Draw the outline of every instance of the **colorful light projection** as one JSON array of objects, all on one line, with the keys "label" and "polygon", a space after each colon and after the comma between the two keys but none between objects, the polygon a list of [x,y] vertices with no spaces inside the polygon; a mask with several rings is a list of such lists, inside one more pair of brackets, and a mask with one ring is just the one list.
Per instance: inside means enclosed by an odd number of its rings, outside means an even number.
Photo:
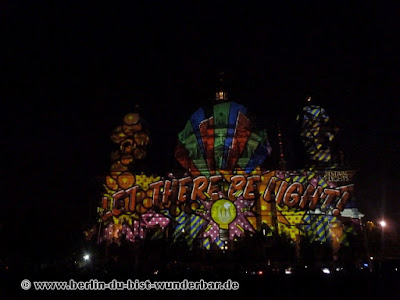
[{"label": "colorful light projection", "polygon": [[157,227],[162,230],[171,223],[175,226],[173,235],[175,240],[183,236],[191,247],[196,239],[201,241],[207,249],[214,243],[219,247],[223,246],[224,241],[231,241],[260,229],[265,225],[273,231],[288,234],[294,241],[301,235],[307,235],[314,240],[325,241],[330,240],[333,231],[325,229],[340,219],[341,212],[354,208],[354,186],[351,182],[354,171],[341,171],[339,181],[326,181],[326,178],[332,178],[332,171],[321,172],[305,171],[300,172],[288,171],[269,171],[258,175],[254,173],[249,175],[216,175],[209,178],[203,176],[166,180],[162,180],[158,177],[148,177],[144,175],[134,175],[135,185],[115,192],[109,190],[103,197],[103,206],[99,209],[100,221],[108,225],[105,236],[115,238],[127,231],[126,237],[133,242],[135,238],[144,238],[146,229]]},{"label": "colorful light projection", "polygon": [[296,119],[301,125],[301,131],[300,135],[309,157],[308,159],[312,166],[313,167],[322,165],[325,167],[329,166],[332,160],[332,153],[331,144],[339,128],[332,128],[329,123],[330,121],[329,116],[326,114],[325,109],[319,106],[311,104],[303,107],[302,114],[299,114]]},{"label": "colorful light projection", "polygon": [[[343,219],[342,215],[346,215],[346,217],[358,220],[363,215],[359,213],[355,205],[353,177],[355,173],[353,170],[339,171],[316,171],[305,170],[301,171],[274,171],[263,173],[261,183],[259,187],[259,192],[262,196],[259,200],[258,212],[261,220],[249,219],[253,226],[257,226],[257,221],[262,224],[265,224],[272,229],[277,231],[281,234],[285,234],[295,240],[302,235],[307,235],[311,241],[318,241],[323,242],[331,240],[333,234],[331,228],[335,222],[339,222]],[[344,232],[340,237],[340,242],[344,244],[346,235]]]},{"label": "colorful light projection", "polygon": [[[129,113],[124,116],[122,125],[116,127],[111,136],[111,140],[118,145],[118,150],[114,151],[111,156],[112,161],[111,172],[105,177],[104,191],[101,205],[98,209],[99,222],[106,226],[100,239],[110,241],[119,238],[123,233],[129,241],[134,241],[137,236],[143,238],[144,232],[141,226],[150,224],[153,225],[160,224],[163,228],[170,220],[161,215],[156,215],[152,212],[147,214],[148,210],[152,207],[152,195],[149,189],[149,184],[160,179],[160,177],[147,176],[143,174],[135,174],[131,171],[138,160],[143,160],[146,156],[146,148],[149,142],[149,133],[143,125],[143,121],[138,112],[133,113]],[[134,187],[136,203],[129,202],[127,198],[122,197]],[[91,229],[87,235],[93,234]],[[153,221],[148,221],[149,215]]]},{"label": "colorful light projection", "polygon": [[113,171],[126,171],[128,167],[132,167],[135,161],[143,159],[146,157],[146,150],[149,140],[149,136],[147,131],[142,124],[142,120],[139,113],[127,113],[123,119],[123,124],[115,128],[111,136],[111,140],[115,143],[119,145],[119,150],[114,151],[112,154],[112,159],[115,163],[112,168]]},{"label": "colorful light projection", "polygon": [[124,119],[125,131],[123,126],[117,127],[113,135],[113,140],[120,145],[119,152],[115,154],[110,174],[106,178],[105,191],[103,195],[102,205],[98,209],[100,223],[103,229],[100,240],[111,241],[119,240],[123,235],[128,240],[134,242],[145,237],[156,238],[163,237],[165,228],[170,227],[172,241],[185,240],[190,248],[199,245],[207,249],[214,247],[223,249],[227,242],[233,241],[267,227],[273,232],[289,235],[295,241],[302,235],[306,235],[313,241],[335,241],[335,243],[345,243],[348,230],[341,222],[343,212],[351,218],[359,218],[357,214],[348,213],[354,206],[354,186],[352,182],[354,171],[316,171],[311,169],[295,171],[261,171],[260,165],[271,151],[264,131],[253,134],[250,130],[250,120],[245,116],[246,108],[233,102],[225,102],[214,105],[213,116],[207,118],[202,108],[194,113],[179,136],[179,142],[175,154],[179,162],[186,168],[190,175],[182,178],[170,178],[162,181],[159,176],[138,175],[130,171],[136,159],[141,159],[143,155],[135,156],[133,150],[147,145],[148,137],[137,124],[140,117],[128,114]]},{"label": "colorful light projection", "polygon": [[246,108],[234,102],[224,102],[213,105],[213,116],[206,117],[204,109],[200,108],[192,115],[182,132],[179,133],[179,142],[175,152],[175,156],[182,166],[194,176],[201,175],[209,176],[217,174],[222,174],[226,172],[244,172],[249,174],[259,166],[271,152],[271,148],[265,130],[254,132],[250,130],[250,121],[246,116]]}]

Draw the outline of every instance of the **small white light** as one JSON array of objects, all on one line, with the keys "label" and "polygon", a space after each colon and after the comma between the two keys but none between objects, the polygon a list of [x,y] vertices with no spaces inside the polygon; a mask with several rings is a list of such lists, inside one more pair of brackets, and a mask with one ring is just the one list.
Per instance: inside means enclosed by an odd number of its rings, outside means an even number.
[{"label": "small white light", "polygon": [[84,260],[87,261],[91,258],[90,257],[89,254],[85,254],[83,257]]},{"label": "small white light", "polygon": [[322,268],[322,272],[325,274],[330,274],[330,270],[327,268]]}]

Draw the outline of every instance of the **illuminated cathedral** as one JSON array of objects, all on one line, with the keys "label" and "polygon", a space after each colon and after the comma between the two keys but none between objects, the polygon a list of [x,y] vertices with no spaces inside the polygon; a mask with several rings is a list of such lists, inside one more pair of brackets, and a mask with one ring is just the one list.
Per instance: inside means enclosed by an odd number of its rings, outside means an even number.
[{"label": "illuminated cathedral", "polygon": [[301,130],[300,137],[307,155],[307,164],[302,169],[286,170],[285,157],[282,148],[281,135],[279,131],[279,153],[281,170],[269,170],[262,167],[264,161],[273,152],[266,130],[255,130],[245,106],[230,100],[224,88],[220,87],[216,92],[215,102],[211,109],[200,108],[194,111],[179,134],[174,155],[184,171],[178,174],[173,173],[152,175],[145,174],[136,168],[137,162],[145,158],[150,135],[138,111],[125,114],[120,125],[116,127],[111,137],[117,149],[112,153],[111,169],[104,179],[104,189],[98,209],[98,222],[96,228],[86,234],[90,237],[97,238],[97,243],[112,243],[124,239],[133,243],[143,239],[167,239],[172,243],[184,239],[190,249],[199,248],[209,251],[233,249],[236,242],[244,237],[250,237],[257,233],[268,235],[285,235],[295,243],[303,237],[311,242],[329,243],[338,247],[348,245],[348,236],[357,233],[363,215],[358,210],[355,203],[353,178],[356,171],[344,168],[340,153],[334,152],[331,146],[338,129],[330,125],[330,119],[323,107],[307,103],[296,118]]}]

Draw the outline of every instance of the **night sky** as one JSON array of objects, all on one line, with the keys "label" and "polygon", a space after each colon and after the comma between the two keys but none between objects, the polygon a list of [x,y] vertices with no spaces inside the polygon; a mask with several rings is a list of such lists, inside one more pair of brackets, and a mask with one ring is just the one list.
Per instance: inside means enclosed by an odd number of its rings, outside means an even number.
[{"label": "night sky", "polygon": [[355,181],[359,208],[369,219],[376,220],[383,212],[395,220],[400,217],[398,193],[400,152],[398,140],[400,136],[397,87],[399,79],[398,17],[391,6],[365,4],[360,1],[317,5],[312,1],[297,3],[274,1],[253,2],[243,1],[239,6],[223,1],[188,5],[184,2],[158,1],[127,5],[96,2],[89,4],[71,4],[67,1],[17,3],[1,3],[1,48],[2,152],[4,185],[0,224],[2,235],[6,237],[2,251],[7,254],[37,257],[64,252],[78,243],[84,230],[93,224],[102,189],[101,177],[109,171],[111,151],[116,148],[110,140],[111,131],[121,123],[124,115],[140,105],[142,116],[149,125],[151,141],[147,162],[150,169],[162,176],[178,166],[173,154],[179,133],[192,113],[199,107],[213,106],[217,72],[224,71],[230,100],[243,104],[259,129],[266,129],[272,141],[276,137],[278,121],[284,135],[289,160],[295,157],[295,119],[309,94],[341,128],[341,143],[351,168],[358,171]]}]

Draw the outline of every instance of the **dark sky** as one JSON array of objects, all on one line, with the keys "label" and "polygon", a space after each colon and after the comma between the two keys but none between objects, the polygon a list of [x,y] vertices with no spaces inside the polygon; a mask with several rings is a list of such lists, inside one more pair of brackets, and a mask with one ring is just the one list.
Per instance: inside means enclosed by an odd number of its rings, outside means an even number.
[{"label": "dark sky", "polygon": [[153,170],[158,168],[160,176],[177,165],[172,152],[179,132],[196,108],[213,104],[216,73],[225,71],[230,99],[245,105],[259,128],[266,128],[272,136],[278,121],[290,145],[296,117],[308,95],[325,108],[331,118],[340,124],[342,143],[350,165],[358,171],[356,182],[360,210],[372,219],[384,212],[398,219],[400,208],[398,199],[399,135],[398,93],[396,88],[399,81],[399,27],[395,8],[381,4],[374,5],[356,1],[317,5],[312,1],[298,2],[264,1],[235,5],[225,1],[203,2],[196,5],[183,2],[158,1],[131,5],[103,3],[72,4],[68,1],[15,3],[1,3],[2,121],[5,190],[1,212],[1,230],[9,239],[10,245],[25,241],[17,252],[39,255],[56,252],[74,243],[93,219],[102,189],[97,179],[107,173],[113,146],[109,138],[111,132],[137,104],[141,106],[143,114],[150,127],[152,141],[149,157]]}]

